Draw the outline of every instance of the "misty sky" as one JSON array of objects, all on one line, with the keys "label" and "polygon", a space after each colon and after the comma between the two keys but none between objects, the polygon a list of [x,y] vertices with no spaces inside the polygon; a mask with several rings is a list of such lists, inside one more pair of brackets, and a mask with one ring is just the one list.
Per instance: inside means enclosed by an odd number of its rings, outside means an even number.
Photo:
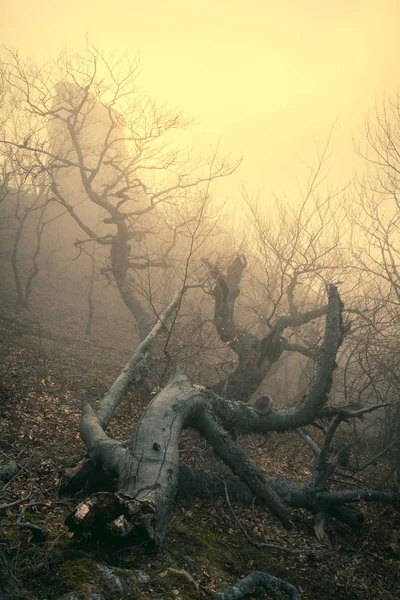
[{"label": "misty sky", "polygon": [[400,82],[400,0],[206,0],[112,0],[66,0],[62,3],[51,0],[1,0],[0,39],[7,45],[21,49],[22,54],[37,59],[49,57],[65,46],[83,51],[87,32],[91,42],[107,52],[139,51],[141,58],[141,85],[161,100],[187,111],[198,123],[193,134],[198,145],[205,150],[220,139],[221,150],[244,158],[239,174],[223,191],[236,192],[239,181],[245,182],[249,190],[267,198],[273,192],[295,195],[298,182],[305,178],[307,166],[315,160],[315,145],[323,143],[334,121],[330,182],[332,186],[343,184],[351,175],[356,165],[352,137],[359,135],[366,114],[383,95],[396,89]]}]

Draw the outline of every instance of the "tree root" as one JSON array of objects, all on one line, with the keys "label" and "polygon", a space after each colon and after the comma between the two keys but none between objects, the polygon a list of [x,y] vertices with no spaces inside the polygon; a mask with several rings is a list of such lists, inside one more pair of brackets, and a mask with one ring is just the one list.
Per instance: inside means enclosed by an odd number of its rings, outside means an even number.
[{"label": "tree root", "polygon": [[300,600],[300,596],[296,588],[292,584],[264,572],[257,572],[257,571],[240,580],[232,587],[224,591],[213,596],[213,600],[239,600],[243,598],[254,591],[256,587],[262,587],[268,591],[272,596],[280,592],[286,593],[290,600]]},{"label": "tree root", "polygon": [[[228,472],[217,474],[192,469],[182,463],[179,468],[179,475],[177,496],[178,500],[208,499],[225,498],[225,485],[226,483],[230,499],[250,507],[254,502],[261,507],[262,501],[250,489],[235,476]],[[95,466],[91,460],[79,462],[75,469],[70,469],[62,489],[63,493],[70,495],[94,493],[100,490],[107,491],[116,491],[116,480],[112,485],[112,480],[100,468]],[[284,498],[289,507],[313,510],[306,486],[279,478],[267,477],[268,483],[280,497]],[[353,504],[343,504],[339,505],[331,505],[325,508],[329,515],[355,529],[359,529],[363,524],[365,520],[363,513]]]}]

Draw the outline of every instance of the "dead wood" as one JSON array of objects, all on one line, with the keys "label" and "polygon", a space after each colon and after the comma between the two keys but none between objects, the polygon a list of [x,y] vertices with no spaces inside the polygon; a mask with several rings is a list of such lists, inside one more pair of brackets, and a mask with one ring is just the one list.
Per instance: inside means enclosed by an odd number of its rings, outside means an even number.
[{"label": "dead wood", "polygon": [[[77,532],[85,531],[97,535],[111,534],[120,537],[136,537],[158,548],[164,539],[171,509],[178,491],[180,466],[178,448],[181,431],[186,425],[195,428],[212,446],[215,452],[238,478],[262,504],[272,510],[286,528],[292,527],[290,507],[303,507],[317,514],[329,514],[354,526],[359,526],[363,519],[360,513],[348,504],[361,499],[386,503],[398,508],[398,496],[394,493],[382,493],[375,490],[363,489],[353,492],[329,492],[325,488],[332,467],[326,459],[327,450],[338,422],[353,415],[344,411],[337,413],[327,434],[327,442],[317,454],[315,474],[309,485],[301,486],[269,478],[250,461],[228,432],[234,427],[241,435],[256,432],[281,431],[302,427],[313,422],[319,415],[330,410],[326,406],[334,372],[336,353],[343,339],[342,304],[335,286],[329,286],[328,291],[328,305],[325,336],[317,361],[313,381],[302,403],[289,409],[277,410],[261,414],[248,405],[223,399],[210,390],[191,383],[181,370],[177,369],[166,386],[148,406],[139,424],[127,442],[120,442],[109,437],[104,431],[124,393],[143,353],[143,342],[101,403],[97,414],[88,404],[82,409],[81,436],[87,447],[93,464],[104,471],[110,481],[116,480],[116,491],[102,491],[91,496],[77,507],[67,520],[68,527]],[[149,336],[149,343],[155,339],[156,332],[163,320],[161,318]],[[170,314],[174,308],[174,301],[168,308]]]},{"label": "dead wood", "polygon": [[254,592],[257,587],[263,587],[270,594],[274,596],[279,592],[284,593],[288,596],[290,600],[299,600],[300,596],[296,588],[292,585],[284,580],[275,577],[267,573],[261,572],[254,572],[241,580],[240,580],[232,587],[221,593],[216,594],[213,598],[213,600],[239,600]]}]

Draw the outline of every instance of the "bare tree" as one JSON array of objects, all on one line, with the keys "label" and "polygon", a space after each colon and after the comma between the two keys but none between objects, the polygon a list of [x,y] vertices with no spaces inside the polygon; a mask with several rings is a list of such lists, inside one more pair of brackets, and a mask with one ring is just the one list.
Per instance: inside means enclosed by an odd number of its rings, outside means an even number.
[{"label": "bare tree", "polygon": [[210,199],[214,182],[232,173],[238,165],[219,159],[214,152],[206,165],[191,158],[191,151],[177,149],[171,134],[188,126],[188,120],[180,113],[158,105],[139,89],[137,80],[138,60],[107,60],[99,51],[88,44],[86,53],[82,57],[63,53],[55,60],[40,67],[29,61],[23,61],[16,52],[8,51],[4,54],[1,69],[16,105],[31,125],[29,137],[23,139],[7,129],[0,142],[4,146],[12,149],[18,157],[22,153],[29,158],[20,165],[34,179],[40,176],[42,188],[51,192],[53,202],[76,223],[79,237],[74,244],[81,254],[91,244],[101,245],[109,253],[101,272],[116,284],[122,299],[135,318],[141,340],[147,336],[154,321],[154,314],[146,298],[150,292],[143,283],[142,271],[169,268],[177,243],[200,213],[206,218],[205,203]]},{"label": "bare tree", "polygon": [[[223,271],[217,264],[205,259],[214,287],[210,290],[215,302],[214,323],[220,339],[237,355],[229,376],[217,386],[216,391],[228,398],[232,397],[247,401],[267,376],[271,376],[290,354],[303,355],[307,360],[316,358],[316,349],[323,333],[320,318],[326,314],[327,306],[323,301],[327,282],[341,281],[344,269],[344,253],[341,248],[345,235],[341,228],[343,216],[340,205],[340,193],[323,195],[320,189],[324,178],[324,166],[328,149],[327,145],[310,177],[304,198],[298,206],[278,201],[267,209],[262,203],[243,192],[243,198],[248,206],[250,218],[246,222],[249,240],[246,246],[246,254],[237,254]],[[248,262],[252,265],[247,269]]]},{"label": "bare tree", "polygon": [[351,199],[352,209],[350,213],[354,227],[352,244],[353,252],[352,262],[353,270],[359,273],[359,293],[356,299],[359,307],[368,317],[368,327],[359,330],[357,346],[349,358],[348,364],[349,382],[353,373],[354,388],[365,397],[369,393],[370,402],[391,401],[392,409],[384,416],[381,440],[383,447],[397,437],[395,417],[399,394],[399,364],[400,252],[400,205],[399,200],[400,182],[399,178],[400,160],[400,95],[384,99],[382,104],[376,106],[374,115],[366,120],[364,134],[364,145],[359,145],[358,152],[365,160],[366,174],[359,182]]}]

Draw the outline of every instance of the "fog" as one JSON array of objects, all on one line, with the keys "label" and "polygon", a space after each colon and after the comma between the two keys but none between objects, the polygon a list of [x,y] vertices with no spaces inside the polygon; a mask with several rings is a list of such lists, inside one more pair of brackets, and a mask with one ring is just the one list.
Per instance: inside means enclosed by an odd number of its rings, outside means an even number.
[{"label": "fog", "polygon": [[[0,530],[0,597],[61,600],[72,598],[190,597],[181,587],[196,587],[196,597],[237,598],[255,593],[258,585],[299,598],[296,585],[304,598],[398,598],[398,579],[393,566],[399,555],[398,537],[392,539],[400,506],[400,124],[398,0],[187,1],[109,2],[3,0],[0,27],[0,322]],[[249,526],[255,536],[259,559],[242,550]],[[240,575],[237,587],[213,596]],[[357,532],[365,520],[368,534]]]},{"label": "fog", "polygon": [[273,193],[296,198],[314,160],[316,146],[323,143],[334,122],[331,165],[331,186],[342,185],[350,178],[358,164],[353,151],[353,136],[358,140],[365,117],[384,93],[390,93],[397,87],[400,52],[397,27],[400,8],[396,0],[362,0],[329,2],[325,0],[283,1],[278,3],[254,1],[245,4],[235,1],[188,3],[179,1],[139,3],[116,0],[110,13],[108,3],[88,1],[83,4],[75,0],[60,5],[44,0],[37,5],[25,0],[5,0],[2,5],[1,39],[6,45],[19,48],[23,54],[40,60],[50,58],[62,47],[83,51],[87,32],[92,42],[108,53],[125,52],[139,53],[141,61],[141,86],[163,101],[188,113],[198,124],[189,134],[205,152],[219,140],[222,153],[232,152],[235,158],[243,156],[242,166],[234,178],[224,183],[220,191],[222,197],[236,195],[238,182],[243,181],[254,191],[260,191],[267,203]]},{"label": "fog", "polygon": [[[163,308],[179,286],[199,281],[207,275],[204,259],[224,271],[235,254],[244,251],[248,259],[245,298],[237,300],[247,327],[263,335],[271,324],[265,314],[279,315],[289,307],[282,300],[292,285],[299,297],[287,301],[307,305],[321,299],[321,284],[340,281],[342,294],[353,308],[370,310],[377,298],[364,296],[365,277],[360,275],[369,260],[380,261],[371,226],[377,214],[390,220],[390,237],[397,212],[393,196],[378,206],[367,191],[381,178],[374,170],[377,148],[372,141],[397,87],[396,57],[400,57],[394,24],[399,7],[396,2],[322,3],[255,3],[244,10],[240,4],[204,4],[189,11],[179,4],[135,7],[120,2],[118,18],[86,3],[77,22],[73,3],[57,8],[43,2],[39,11],[21,1],[6,5],[5,57],[7,90],[3,110],[4,135],[12,144],[3,146],[5,160],[12,162],[19,147],[18,167],[8,182],[9,194],[4,201],[5,270],[14,239],[14,276],[18,267],[27,281],[39,269],[38,291],[47,277],[51,286],[58,279],[92,289],[119,315],[124,303],[135,316],[139,337],[151,324],[140,308],[140,297],[151,314]],[[128,267],[134,270],[136,301],[123,287]],[[115,209],[128,224],[128,232],[115,234]],[[88,308],[83,294],[76,299],[82,320]],[[384,295],[371,264],[368,268],[379,297]],[[203,307],[204,299],[194,290],[190,303]],[[19,223],[24,229],[16,243],[14,232]],[[36,234],[45,222],[35,256]],[[46,214],[42,222],[39,212],[46,203]],[[70,131],[69,114],[77,114]],[[299,395],[295,382],[289,396]],[[382,130],[390,130],[390,115]],[[34,155],[42,169],[30,162]],[[34,38],[31,23],[37,18]],[[213,316],[208,305],[206,321]]]}]

